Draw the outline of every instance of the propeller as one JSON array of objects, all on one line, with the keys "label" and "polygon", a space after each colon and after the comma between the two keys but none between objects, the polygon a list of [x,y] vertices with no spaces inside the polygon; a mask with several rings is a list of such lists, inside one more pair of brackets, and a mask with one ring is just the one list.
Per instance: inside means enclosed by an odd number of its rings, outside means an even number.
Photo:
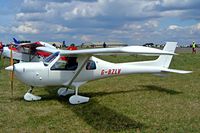
[{"label": "propeller", "polygon": [[11,95],[13,98],[13,87],[14,73],[14,67],[13,64],[14,66],[13,56],[13,50],[12,52],[13,45],[11,45],[10,52],[10,66],[13,66],[12,69],[12,71],[10,73],[10,79],[11,87],[10,85],[11,89]]}]

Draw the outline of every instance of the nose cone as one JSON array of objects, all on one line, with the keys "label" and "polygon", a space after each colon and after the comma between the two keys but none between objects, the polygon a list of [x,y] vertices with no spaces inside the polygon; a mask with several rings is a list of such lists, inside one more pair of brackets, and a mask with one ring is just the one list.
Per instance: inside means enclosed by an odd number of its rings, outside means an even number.
[{"label": "nose cone", "polygon": [[14,66],[13,68],[13,66],[9,66],[4,69],[8,71],[13,71]]}]

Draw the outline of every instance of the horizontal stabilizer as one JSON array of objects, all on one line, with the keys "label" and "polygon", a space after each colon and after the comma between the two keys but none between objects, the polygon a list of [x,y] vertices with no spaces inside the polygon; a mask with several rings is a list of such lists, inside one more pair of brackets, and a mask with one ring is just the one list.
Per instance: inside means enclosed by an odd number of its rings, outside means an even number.
[{"label": "horizontal stabilizer", "polygon": [[185,74],[192,73],[192,71],[186,71],[182,70],[170,69],[162,69],[161,72],[170,72],[174,73]]}]

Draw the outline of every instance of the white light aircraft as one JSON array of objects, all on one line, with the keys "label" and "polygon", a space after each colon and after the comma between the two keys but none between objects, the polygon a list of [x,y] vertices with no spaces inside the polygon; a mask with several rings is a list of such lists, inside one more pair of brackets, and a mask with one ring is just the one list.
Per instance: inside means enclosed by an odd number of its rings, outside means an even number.
[{"label": "white light aircraft", "polygon": [[[89,97],[81,96],[78,93],[79,87],[88,81],[93,80],[115,76],[130,74],[147,73],[158,74],[164,72],[170,72],[182,74],[191,73],[191,71],[187,71],[171,69],[168,68],[172,59],[177,43],[175,42],[167,42],[163,50],[141,46],[131,46],[116,48],[107,48],[89,49],[77,50],[73,51],[48,49],[48,53],[49,52],[55,53],[48,57],[42,62],[26,62],[16,64],[12,66],[7,67],[6,70],[14,71],[15,74],[18,79],[31,87],[28,91],[24,96],[24,99],[27,101],[40,100],[42,97],[36,96],[31,93],[34,86],[40,87],[49,86],[64,86],[67,88],[60,88],[58,91],[58,95],[63,96],[70,94],[74,94],[69,99],[70,104],[77,104],[84,103],[89,101]],[[102,60],[93,56],[95,55],[107,55],[118,54],[118,53],[141,54],[154,54],[160,55],[156,60],[148,61],[133,62],[123,63],[113,63]],[[62,54],[62,56],[67,56],[67,59],[65,61],[60,59]],[[68,89],[69,86],[75,86],[75,90]],[[47,50],[47,48],[39,47],[40,50]]]}]

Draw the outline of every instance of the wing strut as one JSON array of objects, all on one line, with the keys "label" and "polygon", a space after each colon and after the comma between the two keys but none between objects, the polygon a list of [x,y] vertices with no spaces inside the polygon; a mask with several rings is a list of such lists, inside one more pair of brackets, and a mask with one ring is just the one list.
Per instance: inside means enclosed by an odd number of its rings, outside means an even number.
[{"label": "wing strut", "polygon": [[71,86],[71,85],[76,78],[79,74],[88,60],[89,60],[90,56],[91,55],[87,55],[83,60],[82,64],[80,66],[76,72],[75,73],[71,80],[69,81],[67,86]]}]

